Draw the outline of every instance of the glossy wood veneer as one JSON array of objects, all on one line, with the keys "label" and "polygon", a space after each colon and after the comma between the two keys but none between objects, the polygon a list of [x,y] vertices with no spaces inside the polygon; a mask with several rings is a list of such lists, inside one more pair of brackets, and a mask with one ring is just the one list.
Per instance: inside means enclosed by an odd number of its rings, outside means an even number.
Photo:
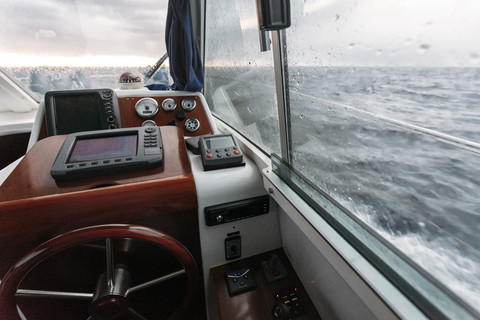
[{"label": "glossy wood veneer", "polygon": [[83,191],[104,186],[111,186],[150,180],[164,179],[192,174],[182,131],[176,127],[166,126],[168,127],[160,127],[164,149],[164,164],[158,168],[97,176],[89,178],[76,179],[68,181],[55,181],[50,174],[50,170],[66,136],[52,136],[37,142],[11,174],[0,187],[0,202],[78,191]]},{"label": "glossy wood veneer", "polygon": [[[29,152],[0,188],[0,278],[21,257],[40,243],[65,232],[93,225],[117,223],[128,223],[150,227],[167,233],[183,243],[191,252],[200,265],[201,260],[197,213],[197,201],[195,185],[181,131],[174,127],[161,128],[164,141],[164,167],[156,169],[112,175],[107,178],[103,177],[84,179],[57,184],[49,174],[51,165],[64,138],[63,136],[50,137],[39,142]],[[112,186],[92,188],[107,183]]]}]

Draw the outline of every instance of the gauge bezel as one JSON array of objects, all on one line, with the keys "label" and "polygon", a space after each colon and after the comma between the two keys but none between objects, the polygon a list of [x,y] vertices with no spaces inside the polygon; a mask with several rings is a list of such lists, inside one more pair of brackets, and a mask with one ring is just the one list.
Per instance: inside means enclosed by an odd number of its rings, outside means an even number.
[{"label": "gauge bezel", "polygon": [[[185,120],[185,129],[190,132],[196,132],[200,127],[200,121],[198,119],[194,118],[187,118],[189,119]],[[194,129],[189,128],[188,124],[194,122],[196,123],[196,128]]]},{"label": "gauge bezel", "polygon": [[[162,105],[163,110],[167,111],[168,112],[172,111],[176,109],[177,105],[174,99],[170,98],[166,98],[168,99],[163,100]],[[173,102],[173,108],[168,107],[167,103],[171,103],[169,102]]]},{"label": "gauge bezel", "polygon": [[[159,109],[159,107],[158,103],[155,99],[147,97],[145,98],[143,98],[137,101],[135,105],[135,110],[138,116],[142,117],[143,118],[150,118],[154,116],[158,113]],[[152,103],[155,108],[152,112],[148,114],[145,114],[141,111],[144,109],[143,104],[147,101],[151,103]]]},{"label": "gauge bezel", "polygon": [[[190,111],[194,110],[196,106],[196,102],[195,99],[191,98],[186,98],[182,100],[182,108],[188,111]],[[190,107],[189,107],[185,105],[189,102],[191,102],[192,103]]]}]

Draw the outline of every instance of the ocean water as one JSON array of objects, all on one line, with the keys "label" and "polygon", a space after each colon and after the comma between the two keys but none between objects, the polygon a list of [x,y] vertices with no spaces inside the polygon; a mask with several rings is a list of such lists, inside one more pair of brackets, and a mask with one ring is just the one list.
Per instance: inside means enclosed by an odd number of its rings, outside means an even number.
[{"label": "ocean water", "polygon": [[294,166],[349,210],[451,290],[478,309],[480,298],[480,149],[475,147],[480,141],[480,69],[476,68],[301,68],[290,70],[290,89]]},{"label": "ocean water", "polygon": [[[290,67],[289,72],[289,94],[294,167],[426,271],[435,277],[439,282],[475,308],[480,309],[480,213],[480,68],[442,68]],[[278,152],[278,132],[273,73],[266,68],[207,69],[207,91],[216,93],[206,98],[214,112],[270,152]]]},{"label": "ocean water", "polygon": [[[142,76],[148,71],[149,67],[94,67],[90,68],[82,67],[46,67],[1,67],[8,75],[32,95],[32,97],[38,101],[42,100],[46,92],[56,90],[75,90],[95,88],[107,88],[118,89],[118,81],[122,73],[129,71]],[[155,81],[155,75],[147,82],[149,84]],[[156,73],[160,76],[162,74]]]}]

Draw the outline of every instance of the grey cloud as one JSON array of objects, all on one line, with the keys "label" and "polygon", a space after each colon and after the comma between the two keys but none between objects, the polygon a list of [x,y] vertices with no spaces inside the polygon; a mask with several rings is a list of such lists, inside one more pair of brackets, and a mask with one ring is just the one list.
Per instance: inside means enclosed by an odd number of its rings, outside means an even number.
[{"label": "grey cloud", "polygon": [[83,54],[96,55],[149,55],[160,56],[165,50],[163,35],[167,6],[167,1],[145,0],[135,1],[131,0],[109,1],[88,0],[76,1],[42,1],[29,0],[25,1],[1,1],[0,6],[0,18],[2,25],[0,32],[0,50],[15,53],[44,53],[62,55],[79,55]]}]

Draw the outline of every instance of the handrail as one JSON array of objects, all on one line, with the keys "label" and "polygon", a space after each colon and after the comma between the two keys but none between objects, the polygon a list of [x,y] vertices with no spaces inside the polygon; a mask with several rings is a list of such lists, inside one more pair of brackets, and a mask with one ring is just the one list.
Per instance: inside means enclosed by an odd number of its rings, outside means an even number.
[{"label": "handrail", "polygon": [[373,118],[396,125],[405,129],[407,129],[431,136],[435,137],[437,139],[442,142],[450,144],[475,153],[480,154],[480,144],[469,140],[442,133],[431,129],[429,129],[402,121],[394,119],[367,111],[363,110],[344,104],[302,93],[299,94],[309,98],[319,100],[333,105],[334,106],[343,108],[357,113],[358,114],[366,115]]}]

